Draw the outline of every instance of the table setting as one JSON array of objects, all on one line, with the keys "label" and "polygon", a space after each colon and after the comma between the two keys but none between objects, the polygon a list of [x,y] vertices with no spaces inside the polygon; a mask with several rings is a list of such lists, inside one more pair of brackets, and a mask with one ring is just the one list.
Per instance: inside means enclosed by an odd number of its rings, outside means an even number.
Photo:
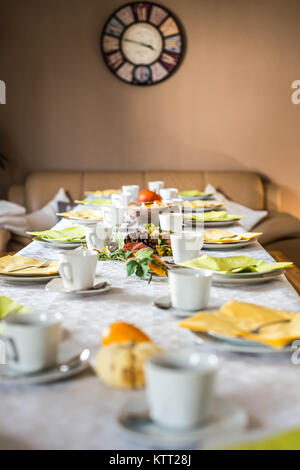
[{"label": "table setting", "polygon": [[[165,188],[163,181],[152,181],[145,190],[136,185],[126,185],[119,189],[91,189],[72,211],[57,214],[63,218],[50,230],[31,232],[32,242],[15,255],[0,258],[0,338],[6,347],[6,363],[0,363],[0,425],[15,446],[35,448],[72,449],[206,448],[227,441],[229,433],[233,442],[244,441],[253,431],[266,433],[300,425],[296,412],[300,406],[300,377],[292,358],[300,332],[298,316],[300,305],[299,297],[284,275],[285,270],[293,266],[292,262],[276,263],[259,243],[260,233],[245,229],[241,224],[244,216],[231,214],[224,201],[214,200],[214,193],[206,190]],[[12,423],[17,420],[19,424],[16,430]]]}]

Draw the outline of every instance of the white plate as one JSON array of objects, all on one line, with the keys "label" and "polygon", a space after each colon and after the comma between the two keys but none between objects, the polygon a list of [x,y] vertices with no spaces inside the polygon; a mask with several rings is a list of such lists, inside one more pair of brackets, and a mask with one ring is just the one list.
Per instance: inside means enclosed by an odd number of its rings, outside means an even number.
[{"label": "white plate", "polygon": [[208,195],[196,196],[181,196],[179,195],[180,198],[185,201],[205,200],[211,200],[214,196],[214,194],[206,194]]},{"label": "white plate", "polygon": [[198,308],[196,311],[186,311],[182,309],[178,309],[172,306],[168,308],[159,307],[156,303],[160,303],[168,305],[170,302],[170,296],[164,296],[157,298],[153,305],[157,308],[161,309],[166,311],[172,315],[178,317],[188,317],[202,310],[214,312],[222,307],[226,301],[221,299],[213,298],[209,299],[208,305],[204,308],[199,310]]},{"label": "white plate", "polygon": [[236,224],[240,221],[239,220],[235,220],[215,221],[202,221],[188,220],[184,219],[183,224],[186,226],[192,226],[197,227],[197,226],[212,227],[218,227],[231,226]]},{"label": "white plate", "polygon": [[196,342],[202,345],[206,345],[210,346],[214,349],[224,352],[232,352],[248,354],[283,354],[290,353],[294,350],[291,345],[287,345],[284,349],[277,349],[269,347],[263,344],[252,342],[244,340],[237,341],[237,337],[234,342],[234,340],[218,335],[199,332],[195,331],[190,331],[195,337]]},{"label": "white plate", "polygon": [[[18,374],[14,372],[6,365],[0,365],[0,384],[8,384],[27,385],[49,383],[64,380],[80,373],[87,369],[89,366],[89,359],[80,363],[70,370],[63,372],[56,368],[30,375],[18,376]],[[62,363],[75,356],[82,350],[82,346],[80,346],[72,340],[66,340],[61,343],[58,358],[58,363]]]},{"label": "white plate", "polygon": [[29,283],[27,284],[36,283],[44,283],[56,278],[60,275],[58,274],[53,275],[35,276],[23,276],[25,277],[17,276],[0,274],[0,281],[2,281],[6,283]]},{"label": "white plate", "polygon": [[159,426],[149,418],[147,402],[145,396],[142,395],[134,397],[123,406],[117,417],[117,423],[120,430],[129,438],[135,441],[152,446],[156,449],[168,446],[180,448],[193,445],[199,446],[204,445],[207,440],[218,437],[228,433],[233,434],[241,432],[246,426],[248,421],[245,411],[236,405],[223,399],[216,399],[213,415],[208,422],[190,430],[177,431]]},{"label": "white plate", "polygon": [[273,280],[277,278],[283,274],[283,269],[279,269],[263,273],[247,273],[225,274],[221,274],[213,273],[213,284],[245,284],[262,283],[267,282]]},{"label": "white plate", "polygon": [[78,223],[80,225],[86,226],[90,226],[98,224],[98,222],[102,222],[103,220],[104,219],[100,219],[94,220],[81,218],[71,217],[61,216],[63,219]]},{"label": "white plate", "polygon": [[221,244],[217,243],[205,242],[204,240],[203,248],[206,249],[219,250],[236,249],[248,246],[257,242],[257,238],[254,238],[250,240],[245,240],[233,242],[223,243]]},{"label": "white plate", "polygon": [[73,249],[77,248],[81,246],[85,243],[85,241],[80,243],[78,242],[61,242],[44,240],[40,239],[41,240],[34,240],[51,248],[64,249]]},{"label": "white plate", "polygon": [[[91,290],[86,290],[76,291],[74,292],[66,290],[64,286],[63,281],[60,277],[59,279],[54,279],[49,282],[45,287],[46,291],[48,291],[65,294],[69,295],[90,296],[91,296],[103,293],[109,291],[112,287],[112,285],[107,281],[106,280],[107,284],[106,286],[99,289]],[[104,280],[97,278],[95,280],[95,284],[96,284],[102,281],[105,282]]]},{"label": "white plate", "polygon": [[187,213],[195,213],[208,212],[222,210],[222,207],[224,206],[210,207],[205,207],[207,208],[201,207],[195,208],[187,207],[183,206],[182,208],[182,212]]}]

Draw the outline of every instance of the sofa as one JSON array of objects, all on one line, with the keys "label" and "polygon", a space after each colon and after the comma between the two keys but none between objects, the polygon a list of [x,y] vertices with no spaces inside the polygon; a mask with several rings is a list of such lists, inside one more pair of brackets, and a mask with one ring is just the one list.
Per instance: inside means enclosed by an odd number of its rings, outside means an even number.
[{"label": "sofa", "polygon": [[[163,180],[167,187],[176,187],[180,190],[189,189],[204,189],[207,184],[211,184],[228,198],[255,210],[267,210],[269,215],[257,225],[253,230],[263,232],[260,242],[268,251],[273,250],[280,251],[300,268],[300,220],[287,213],[280,212],[280,193],[277,186],[271,182],[265,180],[259,175],[253,172],[237,171],[168,171],[137,171],[125,172],[99,171],[43,171],[29,174],[23,184],[14,184],[9,188],[7,199],[25,207],[29,213],[39,209],[52,199],[60,187],[64,188],[73,199],[81,199],[87,190],[119,188],[123,185],[137,184],[142,188],[147,186],[148,181]],[[0,233],[0,251],[17,251],[31,240],[26,237],[16,237],[2,229]]]}]

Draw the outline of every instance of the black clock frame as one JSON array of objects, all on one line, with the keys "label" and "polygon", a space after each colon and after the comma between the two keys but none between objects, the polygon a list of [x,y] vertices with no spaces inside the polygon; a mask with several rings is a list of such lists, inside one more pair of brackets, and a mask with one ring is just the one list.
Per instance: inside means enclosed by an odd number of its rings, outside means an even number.
[{"label": "black clock frame", "polygon": [[[186,37],[182,23],[178,20],[177,16],[164,6],[150,1],[145,0],[140,2],[131,2],[124,4],[111,14],[103,26],[100,41],[100,47],[103,58],[104,61],[110,71],[116,78],[129,85],[146,87],[144,86],[151,86],[160,84],[173,76],[173,74],[177,71],[183,60],[186,50]],[[159,27],[167,18],[172,17],[175,21],[179,29],[179,33],[182,39],[181,50],[178,61],[173,69],[164,77],[162,79],[155,82],[152,81],[152,72],[150,68],[151,78],[151,82],[148,81],[144,83],[135,81],[130,82],[120,76],[115,72],[124,64],[122,63],[114,70],[112,69],[107,59],[107,53],[104,52],[103,45],[103,39],[105,35],[116,38],[116,36],[110,35],[105,32],[108,25],[112,18],[116,17],[117,13],[121,10],[129,6],[137,5],[139,3],[151,4],[151,9],[155,6],[161,8],[168,14],[158,25],[154,25],[150,24],[158,30],[162,38],[163,43],[164,45],[165,38],[159,28]],[[119,50],[124,60],[134,66],[133,75],[134,77],[134,69],[140,66],[145,66],[149,67],[158,61],[164,51],[164,47],[158,59],[149,64],[134,64],[128,59],[126,57],[121,48]],[[143,22],[137,20],[135,14],[134,16],[135,20],[127,26],[117,16],[117,20],[125,27],[119,38],[120,46],[121,44],[122,37],[128,28],[135,24],[141,23]],[[151,10],[149,11],[148,17],[150,16]],[[168,38],[173,36],[171,34]]]}]

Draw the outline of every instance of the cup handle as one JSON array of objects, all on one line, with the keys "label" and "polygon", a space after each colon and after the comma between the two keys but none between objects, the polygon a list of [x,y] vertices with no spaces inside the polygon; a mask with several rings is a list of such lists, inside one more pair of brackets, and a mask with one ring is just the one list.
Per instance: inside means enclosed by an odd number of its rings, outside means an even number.
[{"label": "cup handle", "polygon": [[13,360],[11,361],[17,362],[19,361],[19,357],[15,343],[12,338],[4,336],[5,335],[0,335],[0,340],[2,340],[7,346],[7,355],[8,359]]},{"label": "cup handle", "polygon": [[61,277],[67,281],[72,282],[73,282],[72,270],[70,264],[66,262],[63,262],[59,264],[59,272]]}]

